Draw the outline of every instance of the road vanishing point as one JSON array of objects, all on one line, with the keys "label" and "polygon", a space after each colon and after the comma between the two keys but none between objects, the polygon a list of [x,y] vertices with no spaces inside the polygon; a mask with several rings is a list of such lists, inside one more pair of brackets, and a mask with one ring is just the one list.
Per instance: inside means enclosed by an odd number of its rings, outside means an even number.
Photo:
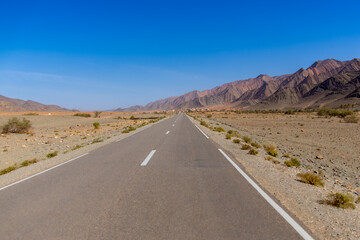
[{"label": "road vanishing point", "polygon": [[0,189],[0,239],[48,240],[53,239],[138,239],[151,240],[204,239],[208,240],[243,239],[280,240],[313,239],[303,225],[262,189],[242,170],[242,166],[216,144],[183,113],[163,120],[152,126],[118,141],[110,144],[28,178]]}]

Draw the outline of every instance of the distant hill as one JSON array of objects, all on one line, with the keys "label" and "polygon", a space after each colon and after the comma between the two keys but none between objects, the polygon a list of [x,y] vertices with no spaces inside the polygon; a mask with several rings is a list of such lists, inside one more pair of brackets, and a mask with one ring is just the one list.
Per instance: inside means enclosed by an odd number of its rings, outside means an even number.
[{"label": "distant hill", "polygon": [[120,108],[114,111],[132,112],[137,111],[182,110],[193,108],[236,108],[259,109],[278,109],[301,108],[336,107],[342,104],[356,104],[360,105],[358,79],[360,72],[360,59],[355,59],[348,61],[340,61],[333,59],[329,59],[316,62],[306,69],[301,68],[295,73],[272,77],[267,75],[260,75],[254,78],[227,83],[209,90],[201,91],[193,91],[180,96],[172,97],[152,102],[144,106],[136,106],[124,109]]},{"label": "distant hill", "polygon": [[28,100],[26,101],[18,99],[10,98],[0,95],[0,112],[16,112],[37,111],[42,111],[57,112],[61,112],[74,111],[76,110],[71,110],[54,105],[45,105],[34,101]]}]

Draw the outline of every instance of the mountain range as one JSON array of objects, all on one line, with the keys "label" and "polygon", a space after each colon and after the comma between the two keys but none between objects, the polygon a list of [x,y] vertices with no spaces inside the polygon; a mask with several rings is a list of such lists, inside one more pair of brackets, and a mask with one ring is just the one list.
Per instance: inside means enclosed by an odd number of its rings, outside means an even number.
[{"label": "mountain range", "polygon": [[0,95],[0,112],[16,112],[37,111],[42,111],[57,112],[74,111],[64,108],[62,108],[56,105],[47,105],[43,104],[33,101],[30,100],[26,101],[18,99],[10,98]]},{"label": "mountain range", "polygon": [[193,91],[182,95],[159,100],[150,103],[144,106],[134,106],[127,108],[119,108],[114,111],[129,112],[148,111],[171,110],[183,110],[195,108],[226,109],[228,108],[257,109],[284,109],[307,108],[334,107],[338,107],[343,104],[353,104],[360,105],[360,59],[356,58],[349,61],[340,61],[333,59],[328,59],[316,62],[306,69],[302,68],[294,73],[278,76],[260,75],[254,78],[227,83],[209,90],[201,91]]}]

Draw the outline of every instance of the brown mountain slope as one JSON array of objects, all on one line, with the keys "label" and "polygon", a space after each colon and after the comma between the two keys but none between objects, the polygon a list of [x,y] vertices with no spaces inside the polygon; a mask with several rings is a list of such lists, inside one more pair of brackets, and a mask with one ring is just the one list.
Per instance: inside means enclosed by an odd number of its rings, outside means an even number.
[{"label": "brown mountain slope", "polygon": [[33,101],[30,100],[26,101],[23,100],[10,98],[0,95],[0,112],[16,112],[37,111],[41,111],[58,112],[73,111],[71,110],[54,105],[46,105]]},{"label": "brown mountain slope", "polygon": [[[324,96],[317,95],[312,97],[306,95],[314,88],[332,76],[360,71],[360,59],[355,59],[348,61],[341,61],[330,59],[316,62],[306,69],[302,68],[295,73],[272,77],[267,75],[260,75],[257,77],[228,83],[212,89],[203,91],[193,91],[180,96],[164,99],[150,103],[143,107],[138,106],[125,109],[118,109],[115,111],[131,111],[136,109],[136,111],[163,110],[199,108],[221,106],[225,106],[233,108],[246,107],[252,109],[280,109],[300,107],[322,106],[321,102],[314,103]],[[357,96],[357,92],[353,89],[354,92],[352,96]],[[337,101],[341,99],[340,96]]]}]

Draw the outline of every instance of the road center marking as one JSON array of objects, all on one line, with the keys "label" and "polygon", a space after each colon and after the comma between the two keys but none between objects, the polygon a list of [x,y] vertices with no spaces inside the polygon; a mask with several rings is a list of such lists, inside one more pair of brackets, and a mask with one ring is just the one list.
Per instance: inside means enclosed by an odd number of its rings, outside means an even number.
[{"label": "road center marking", "polygon": [[266,193],[242,170],[239,166],[232,161],[222,149],[218,149],[222,154],[233,166],[250,184],[253,188],[255,188],[264,199],[282,216],[305,240],[314,240],[294,219],[289,215]]},{"label": "road center marking", "polygon": [[140,166],[146,166],[154,154],[155,154],[156,150],[152,150],[141,164]]},{"label": "road center marking", "polygon": [[208,140],[209,138],[199,127],[195,125],[196,129],[197,128]]},{"label": "road center marking", "polygon": [[168,131],[167,130],[166,135],[169,134],[170,131]]}]

